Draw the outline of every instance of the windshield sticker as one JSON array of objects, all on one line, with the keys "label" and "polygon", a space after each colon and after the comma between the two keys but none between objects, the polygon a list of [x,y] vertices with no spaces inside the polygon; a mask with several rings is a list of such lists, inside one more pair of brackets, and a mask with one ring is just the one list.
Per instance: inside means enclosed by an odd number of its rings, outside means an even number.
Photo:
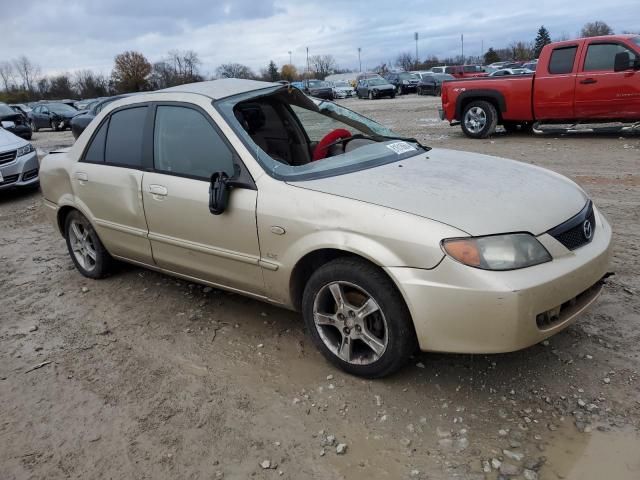
[{"label": "windshield sticker", "polygon": [[396,153],[398,155],[400,155],[407,152],[411,152],[416,150],[413,146],[408,143],[407,143],[403,141],[399,142],[395,142],[390,144],[388,144],[385,146],[390,149]]}]

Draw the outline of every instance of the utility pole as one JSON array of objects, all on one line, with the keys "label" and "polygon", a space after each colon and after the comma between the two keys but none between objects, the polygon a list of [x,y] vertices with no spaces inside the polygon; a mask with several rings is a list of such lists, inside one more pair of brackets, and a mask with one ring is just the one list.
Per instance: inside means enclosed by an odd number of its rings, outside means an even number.
[{"label": "utility pole", "polygon": [[415,66],[416,70],[418,67],[419,58],[418,55],[418,46],[419,34],[420,33],[416,32],[414,33],[414,37],[416,45],[416,49]]},{"label": "utility pole", "polygon": [[484,53],[484,40],[481,40],[481,58],[483,57]]},{"label": "utility pole", "polygon": [[464,36],[465,35],[461,34],[461,53],[463,66],[465,64],[464,49]]},{"label": "utility pole", "polygon": [[288,51],[289,57],[289,65],[292,65],[292,51]]},{"label": "utility pole", "polygon": [[362,72],[361,55],[361,47],[358,47],[358,54],[359,66],[359,70],[360,74]]},{"label": "utility pole", "polygon": [[307,66],[307,81],[310,74],[310,70],[309,55],[309,47],[306,47]]}]

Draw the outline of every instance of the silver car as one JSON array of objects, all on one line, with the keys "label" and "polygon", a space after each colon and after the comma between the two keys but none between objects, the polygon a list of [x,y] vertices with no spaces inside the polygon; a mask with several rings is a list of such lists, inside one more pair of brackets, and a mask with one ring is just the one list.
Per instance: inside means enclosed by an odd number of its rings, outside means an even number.
[{"label": "silver car", "polygon": [[12,133],[0,128],[0,189],[4,189],[16,187],[25,187],[37,185],[39,180],[38,176],[39,166],[36,152],[31,143],[17,136]]},{"label": "silver car", "polygon": [[482,353],[513,351],[535,344],[568,326],[599,296],[611,249],[612,229],[584,191],[564,176],[524,163],[465,152],[425,147],[335,103],[309,98],[295,88],[269,83],[230,79],[180,86],[118,100],[103,109],[68,151],[53,153],[42,160],[41,179],[46,211],[67,242],[70,257],[83,275],[96,279],[108,274],[116,259],[301,311],[311,338],[328,360],[348,372],[367,377],[386,376],[401,367],[418,348],[427,351]]}]

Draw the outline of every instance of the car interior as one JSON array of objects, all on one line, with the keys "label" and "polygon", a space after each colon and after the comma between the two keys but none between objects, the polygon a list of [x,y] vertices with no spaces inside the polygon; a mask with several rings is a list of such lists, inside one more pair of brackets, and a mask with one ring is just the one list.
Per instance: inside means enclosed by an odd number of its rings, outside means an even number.
[{"label": "car interior", "polygon": [[376,142],[370,138],[362,138],[367,132],[315,111],[309,105],[290,103],[285,96],[275,94],[237,103],[233,110],[236,120],[249,135],[255,144],[276,161],[292,166],[300,166],[329,157],[346,153],[367,144]]}]

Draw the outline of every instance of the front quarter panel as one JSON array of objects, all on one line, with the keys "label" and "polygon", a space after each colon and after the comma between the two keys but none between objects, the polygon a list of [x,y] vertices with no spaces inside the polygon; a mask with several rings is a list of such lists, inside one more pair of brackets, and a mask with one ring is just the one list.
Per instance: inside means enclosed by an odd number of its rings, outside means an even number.
[{"label": "front quarter panel", "polygon": [[437,266],[444,256],[439,244],[442,238],[467,235],[458,229],[407,213],[359,201],[297,187],[265,176],[258,183],[258,199],[257,216],[262,260],[265,266],[265,281],[269,297],[276,302],[291,306],[289,283],[291,274],[298,261],[311,252],[323,249],[335,249],[356,254],[382,267],[411,267],[423,269],[431,269]]}]

